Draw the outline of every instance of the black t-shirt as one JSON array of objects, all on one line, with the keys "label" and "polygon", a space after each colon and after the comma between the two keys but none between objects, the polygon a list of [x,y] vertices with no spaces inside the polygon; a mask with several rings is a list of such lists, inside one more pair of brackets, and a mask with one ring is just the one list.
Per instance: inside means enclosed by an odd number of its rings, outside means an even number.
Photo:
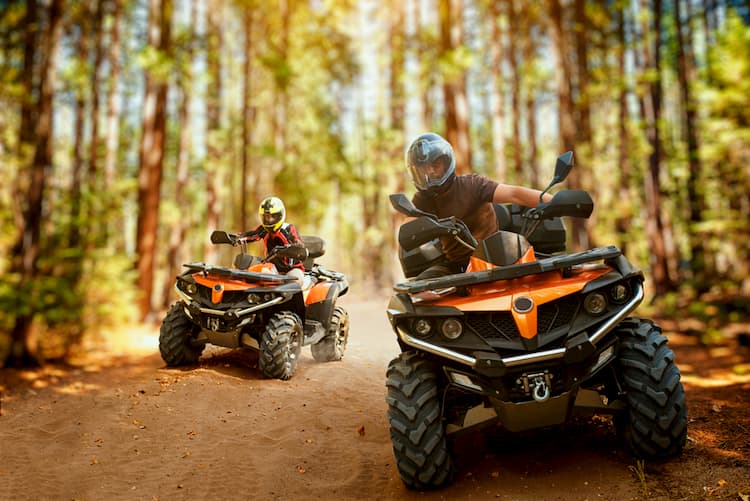
[{"label": "black t-shirt", "polygon": [[[429,191],[420,191],[415,194],[412,201],[417,208],[435,214],[441,218],[454,216],[465,223],[477,241],[481,241],[498,230],[498,225],[492,202],[495,190],[499,186],[497,182],[479,174],[466,174],[455,178],[445,192],[435,194]],[[468,259],[472,251],[459,243],[453,237],[442,237],[442,243],[444,252],[449,261],[464,264]]]}]

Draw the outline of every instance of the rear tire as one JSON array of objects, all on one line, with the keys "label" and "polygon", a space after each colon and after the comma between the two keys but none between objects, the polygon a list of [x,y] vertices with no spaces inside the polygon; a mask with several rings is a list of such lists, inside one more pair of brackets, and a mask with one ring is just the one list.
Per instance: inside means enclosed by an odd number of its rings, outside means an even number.
[{"label": "rear tire", "polygon": [[388,418],[390,426],[390,433],[394,454],[401,479],[408,488],[420,490],[442,487],[452,482],[455,475],[455,469],[449,452],[442,415],[437,367],[414,352],[404,352],[390,362],[387,371],[387,390]]},{"label": "rear tire", "polygon": [[204,349],[204,345],[193,345],[192,341],[200,330],[190,319],[184,311],[183,303],[177,302],[170,308],[161,325],[159,339],[159,348],[161,356],[168,366],[192,365],[197,362]]},{"label": "rear tire", "polygon": [[293,374],[296,368],[301,350],[303,332],[302,323],[299,317],[291,312],[283,312],[275,314],[271,317],[261,338],[259,360],[259,369],[265,378],[276,378],[287,381]]},{"label": "rear tire", "polygon": [[337,361],[342,359],[347,344],[349,331],[349,316],[346,310],[340,306],[336,306],[333,312],[328,330],[326,336],[317,343],[311,345],[311,352],[314,359],[319,362]]},{"label": "rear tire", "polygon": [[630,318],[621,323],[616,334],[620,339],[618,358],[622,387],[626,395],[627,409],[625,414],[616,420],[618,431],[634,456],[645,459],[655,459],[667,457],[681,452],[687,440],[687,412],[684,389],[680,381],[680,371],[674,361],[674,353],[667,345],[667,340],[662,334],[661,327],[648,320]]}]

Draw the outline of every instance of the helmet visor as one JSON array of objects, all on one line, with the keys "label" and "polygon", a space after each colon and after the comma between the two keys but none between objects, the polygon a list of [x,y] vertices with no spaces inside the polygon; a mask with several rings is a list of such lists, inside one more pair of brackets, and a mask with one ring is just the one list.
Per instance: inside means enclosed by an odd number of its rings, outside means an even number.
[{"label": "helmet visor", "polygon": [[442,156],[429,163],[417,163],[409,164],[409,172],[416,187],[421,190],[442,185],[446,181],[450,174],[449,170],[450,162],[448,156]]},{"label": "helmet visor", "polygon": [[279,223],[282,219],[282,215],[281,211],[276,213],[265,213],[261,215],[261,222],[263,226],[268,227],[272,227]]}]

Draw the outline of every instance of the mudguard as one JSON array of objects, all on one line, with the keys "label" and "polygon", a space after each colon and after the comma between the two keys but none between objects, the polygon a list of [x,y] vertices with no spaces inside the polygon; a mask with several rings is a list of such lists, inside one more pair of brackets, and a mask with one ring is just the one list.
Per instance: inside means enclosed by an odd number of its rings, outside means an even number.
[{"label": "mudguard", "polygon": [[333,312],[336,305],[336,301],[342,291],[342,285],[337,282],[322,281],[316,284],[309,292],[305,301],[306,305],[306,319],[313,320],[320,322],[327,331]]}]

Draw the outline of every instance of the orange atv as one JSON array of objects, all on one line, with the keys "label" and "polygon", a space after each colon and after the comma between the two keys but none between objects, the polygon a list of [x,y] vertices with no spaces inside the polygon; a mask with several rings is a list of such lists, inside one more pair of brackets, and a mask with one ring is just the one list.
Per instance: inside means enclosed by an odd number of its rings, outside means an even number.
[{"label": "orange atv", "polygon": [[[324,241],[317,237],[303,236],[307,258],[298,255],[300,247],[279,247],[264,259],[247,253],[247,239],[223,231],[214,231],[211,236],[212,243],[239,246],[241,251],[236,257],[232,268],[196,263],[185,264],[187,271],[176,278],[175,288],[180,300],[172,306],[164,319],[160,330],[159,347],[162,358],[170,367],[196,363],[207,343],[230,348],[245,348],[259,351],[259,370],[265,378],[289,379],[294,373],[302,347],[310,344],[313,357],[318,361],[334,361],[343,358],[349,331],[349,317],[345,309],[336,305],[337,298],[348,291],[348,283],[345,276],[314,263],[314,259],[324,254]],[[271,260],[278,256],[285,256],[305,259],[304,283],[300,285],[295,278],[279,273]]]},{"label": "orange atv", "polygon": [[[566,254],[562,216],[588,218],[594,203],[585,191],[561,190],[550,201],[531,209],[512,205],[494,205],[501,230],[477,243],[463,222],[453,218],[439,219],[414,207],[403,194],[390,195],[395,210],[416,218],[399,227],[400,260],[407,279],[443,259],[438,237],[449,235],[475,250],[465,273],[396,284],[387,312],[402,352],[387,368],[387,399],[391,441],[400,476],[409,489],[441,487],[453,481],[455,467],[448,443],[460,433],[494,424],[515,432],[562,424],[577,414],[612,414],[618,431],[630,451],[639,458],[658,458],[679,453],[687,440],[686,399],[674,355],[658,325],[649,320],[630,317],[643,298],[643,275],[613,246]],[[558,157],[554,178],[546,190],[565,179],[573,165],[572,151]]]}]

